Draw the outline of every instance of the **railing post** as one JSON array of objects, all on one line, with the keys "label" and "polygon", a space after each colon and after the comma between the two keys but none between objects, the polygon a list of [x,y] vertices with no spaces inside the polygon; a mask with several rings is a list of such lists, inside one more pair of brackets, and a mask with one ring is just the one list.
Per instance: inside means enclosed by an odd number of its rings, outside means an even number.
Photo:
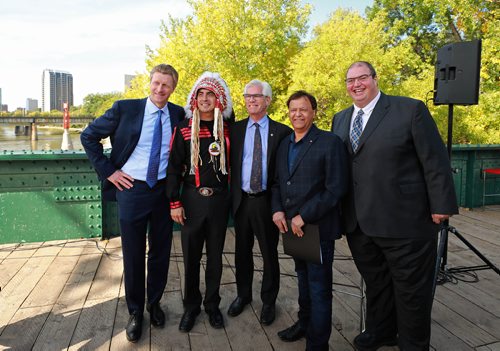
[{"label": "railing post", "polygon": [[71,139],[69,132],[70,124],[70,117],[68,103],[64,103],[63,105],[64,109],[63,120],[63,137],[62,141],[61,150],[73,150],[73,147]]},{"label": "railing post", "polygon": [[34,118],[33,121],[31,123],[31,141],[37,141],[38,139],[37,130],[37,126]]}]

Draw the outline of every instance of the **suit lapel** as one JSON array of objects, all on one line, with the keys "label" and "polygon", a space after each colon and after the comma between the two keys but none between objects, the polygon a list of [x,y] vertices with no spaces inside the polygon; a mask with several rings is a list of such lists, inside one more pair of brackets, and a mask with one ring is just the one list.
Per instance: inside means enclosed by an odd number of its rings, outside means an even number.
[{"label": "suit lapel", "polygon": [[277,125],[275,121],[268,117],[269,123],[268,145],[267,152],[267,164],[268,168],[271,162],[271,150],[274,150],[278,142],[278,138],[276,137],[277,133]]},{"label": "suit lapel", "polygon": [[388,99],[385,94],[381,93],[381,95],[361,135],[357,151],[358,152],[360,151],[366,141],[377,127],[387,114],[389,107],[390,103]]},{"label": "suit lapel", "polygon": [[247,118],[236,124],[235,123],[235,127],[237,127],[237,129],[234,134],[236,136],[236,140],[234,142],[236,145],[233,146],[235,149],[237,153],[237,158],[236,158],[238,162],[237,169],[241,171],[243,159],[244,143],[244,142],[246,134],[246,130],[249,118],[247,116]]},{"label": "suit lapel", "polygon": [[173,134],[175,126],[178,124],[179,120],[179,116],[175,113],[174,112],[172,108],[172,104],[169,102],[167,102],[167,108],[169,112],[170,119],[171,133]]},{"label": "suit lapel", "polygon": [[340,136],[343,141],[347,143],[350,143],[349,134],[350,128],[350,124],[354,108],[352,105],[351,107],[346,110],[343,115],[338,127],[340,129],[335,133]]},{"label": "suit lapel", "polygon": [[131,129],[131,135],[135,140],[135,144],[137,144],[138,140],[139,140],[142,129],[143,121],[144,121],[145,109],[147,98],[146,98],[139,100],[139,104],[136,104],[137,109],[134,114],[135,114],[135,119],[134,117],[130,127]]},{"label": "suit lapel", "polygon": [[301,149],[298,155],[297,156],[292,169],[290,173],[290,178],[294,174],[298,166],[301,162],[301,161],[307,153],[316,139],[317,139],[319,132],[318,128],[313,124],[309,133],[302,141],[304,144]]}]

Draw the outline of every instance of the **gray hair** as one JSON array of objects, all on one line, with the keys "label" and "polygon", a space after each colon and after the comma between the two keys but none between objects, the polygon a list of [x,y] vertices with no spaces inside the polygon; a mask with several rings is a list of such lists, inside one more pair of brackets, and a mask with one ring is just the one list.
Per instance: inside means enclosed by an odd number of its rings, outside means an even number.
[{"label": "gray hair", "polygon": [[253,86],[260,87],[262,88],[262,94],[272,99],[272,89],[269,83],[265,82],[266,81],[261,81],[257,79],[255,79],[246,84],[246,85],[244,89],[244,94],[246,94],[248,89]]}]

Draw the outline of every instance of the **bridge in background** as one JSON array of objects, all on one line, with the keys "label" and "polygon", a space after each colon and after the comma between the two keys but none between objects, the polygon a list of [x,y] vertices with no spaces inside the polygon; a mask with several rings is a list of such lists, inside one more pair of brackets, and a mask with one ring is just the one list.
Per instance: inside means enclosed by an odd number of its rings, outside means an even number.
[{"label": "bridge in background", "polygon": [[[43,124],[58,124],[62,125],[63,121],[63,116],[34,117],[18,117],[10,116],[8,117],[0,117],[0,124],[30,125],[34,123]],[[93,121],[96,118],[92,116],[86,116],[82,117],[71,117],[71,124],[87,124]]]},{"label": "bridge in background", "polygon": [[[37,129],[37,125],[63,125],[63,116],[31,117],[25,117],[21,116],[17,117],[13,116],[6,117],[0,117],[0,124],[6,124],[15,125],[15,135],[31,135],[31,141],[38,140]],[[84,124],[86,125],[92,122],[96,118],[92,116],[86,116],[84,117],[75,117],[70,119],[71,124]]]}]

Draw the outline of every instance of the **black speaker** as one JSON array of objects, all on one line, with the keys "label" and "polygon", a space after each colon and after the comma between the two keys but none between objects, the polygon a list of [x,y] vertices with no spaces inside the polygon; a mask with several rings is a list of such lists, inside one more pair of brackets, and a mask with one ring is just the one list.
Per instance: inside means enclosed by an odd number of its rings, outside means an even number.
[{"label": "black speaker", "polygon": [[478,104],[479,92],[480,63],[481,59],[481,39],[468,42],[459,42],[446,45],[439,49],[437,53],[437,59],[435,69],[434,92],[434,105],[448,104],[469,105]]}]

